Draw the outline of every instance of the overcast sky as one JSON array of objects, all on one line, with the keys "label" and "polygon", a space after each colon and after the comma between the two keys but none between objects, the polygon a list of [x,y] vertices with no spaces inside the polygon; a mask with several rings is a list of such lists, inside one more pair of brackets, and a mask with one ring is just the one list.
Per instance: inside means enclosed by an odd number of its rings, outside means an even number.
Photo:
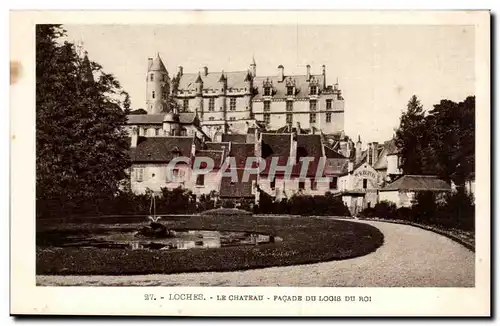
[{"label": "overcast sky", "polygon": [[231,71],[247,69],[254,55],[257,66],[257,75],[275,75],[279,64],[284,66],[285,74],[305,74],[305,65],[310,63],[312,72],[320,74],[322,64],[326,65],[328,84],[334,84],[337,78],[345,99],[345,133],[354,139],[360,134],[363,141],[383,141],[391,138],[409,98],[413,93],[418,96],[427,110],[443,98],[459,101],[474,93],[474,28],[470,26],[406,26],[402,25],[380,26],[350,26],[278,25],[272,26],[172,25],[66,25],[69,41],[82,41],[92,60],[101,64],[106,72],[114,74],[124,89],[130,94],[133,108],[144,108],[147,59],[159,52],[171,76],[177,72],[177,66],[182,65],[185,72],[196,72],[206,65],[210,71]]}]

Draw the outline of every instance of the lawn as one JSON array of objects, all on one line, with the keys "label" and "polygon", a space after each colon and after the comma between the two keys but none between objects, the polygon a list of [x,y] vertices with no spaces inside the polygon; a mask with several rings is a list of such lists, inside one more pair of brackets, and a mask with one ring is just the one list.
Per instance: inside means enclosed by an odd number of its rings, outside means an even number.
[{"label": "lawn", "polygon": [[134,229],[141,225],[135,220],[123,218],[123,223],[117,224],[118,218],[80,220],[76,223],[53,223],[46,221],[37,225],[36,271],[38,275],[122,275],[145,274],[169,274],[189,272],[224,271],[232,271],[277,266],[295,265],[346,259],[365,255],[374,251],[383,244],[383,234],[373,226],[349,221],[306,217],[250,216],[193,216],[186,219],[171,219],[163,221],[169,228],[229,231],[244,231],[275,235],[282,238],[282,242],[252,246],[241,246],[218,248],[162,251],[158,250],[138,250],[83,248],[65,248],[43,245],[43,240],[48,233],[54,236],[55,232],[89,232],[110,228]]}]

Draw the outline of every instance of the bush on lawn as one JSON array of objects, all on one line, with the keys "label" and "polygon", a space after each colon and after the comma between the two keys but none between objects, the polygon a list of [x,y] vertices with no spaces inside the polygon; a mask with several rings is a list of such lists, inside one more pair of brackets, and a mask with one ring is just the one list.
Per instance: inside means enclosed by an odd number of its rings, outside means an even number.
[{"label": "bush on lawn", "polygon": [[280,201],[275,201],[273,197],[262,191],[260,193],[259,204],[255,212],[266,214],[287,214],[309,216],[313,215],[324,216],[350,216],[350,212],[339,197],[334,197],[332,193],[328,192],[323,196],[315,196],[300,194],[295,194],[288,199],[285,198]]}]

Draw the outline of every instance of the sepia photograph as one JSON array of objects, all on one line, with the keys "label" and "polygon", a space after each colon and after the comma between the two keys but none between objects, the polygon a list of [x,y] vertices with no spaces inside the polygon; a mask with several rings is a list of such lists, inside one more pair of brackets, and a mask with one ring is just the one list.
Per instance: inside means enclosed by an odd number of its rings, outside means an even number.
[{"label": "sepia photograph", "polygon": [[[363,289],[478,291],[485,310],[489,307],[489,160],[476,160],[479,142],[489,151],[489,139],[478,139],[478,125],[489,135],[489,77],[477,72],[481,60],[489,73],[489,12],[450,14],[425,23],[426,13],[420,16],[374,13],[373,23],[351,13],[333,23],[319,14],[295,13],[276,20],[257,19],[259,12],[242,13],[241,21],[224,14],[219,22],[215,13],[206,12],[207,20],[193,12],[178,12],[162,24],[161,14],[134,22],[112,18],[89,23],[77,15],[75,19],[42,19],[32,24],[33,95],[32,132],[33,200],[32,217],[26,219],[34,238],[29,271],[37,291],[136,288],[143,302],[187,301],[287,304],[369,305],[381,299]],[[320,289],[321,293],[308,292],[310,288]],[[361,23],[347,19],[351,14]]]}]

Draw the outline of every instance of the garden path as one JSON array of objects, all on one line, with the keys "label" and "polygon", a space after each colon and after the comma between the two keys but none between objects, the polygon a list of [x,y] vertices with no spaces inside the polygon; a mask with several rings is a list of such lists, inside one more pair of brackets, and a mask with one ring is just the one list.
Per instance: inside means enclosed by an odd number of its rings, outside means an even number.
[{"label": "garden path", "polygon": [[344,260],[295,266],[277,267],[235,272],[210,272],[167,275],[105,276],[37,276],[37,285],[49,285],[140,286],[296,286],[369,287],[467,287],[474,286],[475,270],[475,254],[461,245],[441,235],[412,226],[372,221],[361,221],[381,229],[385,237],[384,245],[372,253],[362,257]]}]

